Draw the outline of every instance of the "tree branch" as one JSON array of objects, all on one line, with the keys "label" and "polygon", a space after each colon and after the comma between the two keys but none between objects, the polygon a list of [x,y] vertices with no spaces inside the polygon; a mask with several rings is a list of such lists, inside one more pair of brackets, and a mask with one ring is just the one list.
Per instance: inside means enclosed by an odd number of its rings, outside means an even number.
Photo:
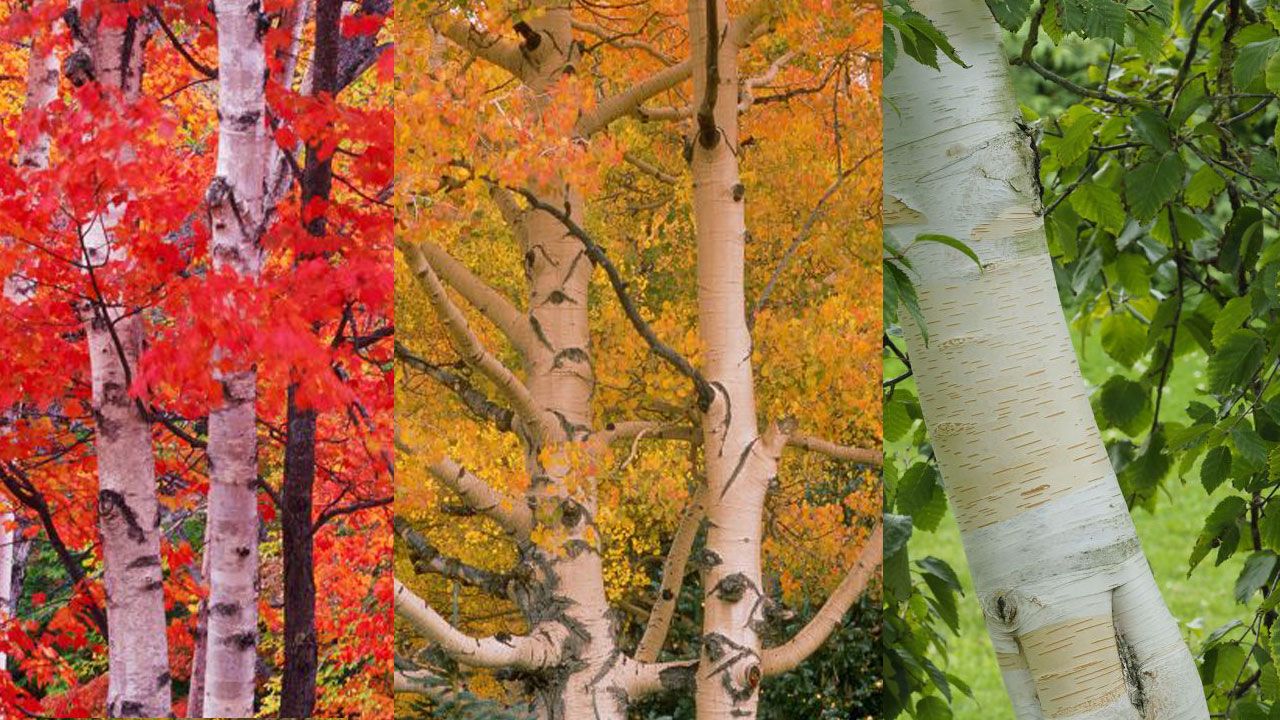
[{"label": "tree branch", "polygon": [[602,100],[590,111],[583,114],[576,123],[575,132],[580,138],[586,138],[601,131],[620,118],[637,112],[643,103],[656,95],[675,87],[691,77],[692,61],[686,60],[678,64],[665,68],[646,78],[637,82],[622,92]]},{"label": "tree branch", "polygon": [[[527,356],[533,351],[536,339],[527,319],[506,296],[494,289],[440,246],[430,242],[421,242],[416,245],[422,259],[451,287],[463,297],[508,338],[520,353]],[[411,265],[415,273],[421,273],[424,268]],[[406,256],[412,262],[414,257]]]},{"label": "tree branch", "polygon": [[883,462],[883,452],[876,450],[852,447],[839,444],[809,435],[798,434],[789,436],[787,440],[787,445],[826,455],[834,459],[843,460],[875,467],[881,467]]},{"label": "tree branch", "polygon": [[519,43],[503,38],[491,36],[486,32],[478,29],[465,20],[455,19],[446,21],[432,21],[436,31],[469,53],[501,68],[518,78],[523,76],[524,62]]},{"label": "tree branch", "polygon": [[766,677],[775,676],[792,670],[807,658],[824,643],[852,605],[863,593],[882,562],[882,526],[878,526],[869,539],[856,562],[839,585],[811,620],[788,642],[780,646],[764,649],[762,657],[762,668]]},{"label": "tree branch", "polygon": [[[527,537],[533,525],[532,513],[526,504],[509,495],[498,490],[468,471],[451,458],[444,457],[427,464],[427,469],[438,481],[460,496],[467,505],[491,518],[510,534],[519,538]],[[408,445],[398,434],[395,440],[397,448],[403,452],[418,455],[423,451]]]},{"label": "tree branch", "polygon": [[510,409],[494,403],[483,393],[478,390],[463,376],[431,363],[410,350],[398,340],[394,340],[394,350],[396,358],[427,375],[437,382],[453,392],[471,412],[493,424],[498,429],[505,432],[512,432],[515,413]]},{"label": "tree branch", "polygon": [[482,638],[471,637],[454,627],[396,578],[394,582],[395,608],[396,614],[409,622],[420,632],[456,661],[474,667],[497,668],[512,668],[534,670],[554,666],[559,660],[561,643],[568,631],[560,624],[546,624],[535,627],[532,634],[527,636],[510,636],[503,634]]},{"label": "tree branch", "polygon": [[445,556],[421,534],[412,528],[403,518],[396,516],[393,520],[394,529],[399,537],[407,544],[410,559],[416,572],[435,574],[481,590],[498,598],[507,598],[507,590],[508,576],[469,565],[455,558]]},{"label": "tree branch", "polygon": [[485,349],[471,329],[462,313],[453,303],[431,265],[415,245],[399,243],[411,266],[417,268],[415,275],[425,290],[432,305],[444,324],[454,344],[466,362],[490,379],[507,398],[530,427],[543,434],[554,425],[538,407],[530,392],[510,370]]},{"label": "tree branch", "polygon": [[706,489],[704,484],[698,488],[682,515],[663,566],[662,575],[657,597],[634,656],[637,662],[650,663],[656,660],[665,642],[683,583],[692,549],[701,523],[705,514],[705,503]]}]

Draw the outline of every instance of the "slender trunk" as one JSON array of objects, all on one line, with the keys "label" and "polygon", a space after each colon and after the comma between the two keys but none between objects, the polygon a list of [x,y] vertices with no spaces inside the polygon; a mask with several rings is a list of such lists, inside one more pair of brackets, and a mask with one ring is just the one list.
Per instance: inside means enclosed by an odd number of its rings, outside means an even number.
[{"label": "slender trunk", "polygon": [[[550,529],[559,547],[530,549],[525,559],[538,573],[538,587],[520,600],[529,619],[549,618],[571,628],[562,650],[562,663],[548,674],[550,682],[539,693],[537,709],[541,718],[591,718],[595,720],[626,720],[625,694],[615,676],[622,659],[616,643],[614,617],[604,591],[602,562],[594,529],[597,509],[595,479],[581,477],[583,463],[570,460],[576,454],[570,446],[584,441],[592,427],[591,401],[594,388],[588,303],[592,266],[581,244],[557,218],[545,212],[532,210],[520,213],[513,224],[523,249],[529,290],[529,322],[535,339],[525,359],[526,383],[536,406],[552,412],[559,420],[559,433],[534,440],[526,458],[536,516],[559,518]],[[544,2],[545,14],[530,20],[524,47],[526,92],[533,94],[535,108],[546,103],[545,92],[571,66],[576,50],[572,41],[571,10],[566,2]],[[543,202],[568,210],[579,222],[582,202],[575,192],[557,179],[551,186],[532,188]]]},{"label": "slender trunk", "polygon": [[699,336],[703,347],[703,374],[716,392],[702,419],[707,485],[707,537],[700,562],[705,590],[701,667],[709,669],[697,673],[696,702],[698,720],[755,717],[760,679],[761,642],[757,630],[764,606],[761,564],[763,508],[770,478],[776,476],[776,460],[786,439],[773,428],[763,437],[759,434],[751,360],[752,344],[745,313],[744,274],[745,222],[743,189],[738,170],[738,46],[728,40],[728,9],[723,0],[692,0],[689,4],[696,120],[690,141],[697,254]]},{"label": "slender trunk", "polygon": [[[317,415],[314,410],[298,407],[295,387],[289,387],[287,402],[287,430],[284,471],[281,495],[281,515],[284,564],[284,665],[280,710],[280,717],[306,718],[311,716],[315,706],[318,657],[315,611],[316,593],[313,556],[313,492],[316,466],[315,453]],[[319,0],[316,4],[315,45],[310,72],[314,93],[334,93],[337,89],[337,61],[340,36],[341,0]],[[320,158],[318,147],[308,146],[302,180],[302,204],[305,208],[312,199],[327,201],[331,193],[332,169],[330,158]],[[322,237],[326,232],[325,218],[314,217],[306,227],[310,234]]]},{"label": "slender trunk", "polygon": [[[193,642],[193,651],[188,690],[188,699],[186,714],[188,718],[203,718],[204,697],[207,662],[209,601],[207,595],[198,602]],[[206,520],[203,544],[205,551],[201,557],[200,581],[207,586],[210,573],[210,555],[208,551],[210,531],[210,526]]]},{"label": "slender trunk", "polygon": [[1078,720],[1133,718],[1208,718],[1194,661],[1162,601],[1141,548],[1094,419],[1060,305],[1044,234],[1030,148],[1015,120],[1018,114],[998,29],[980,0],[922,0],[917,9],[934,19],[971,68],[945,63],[941,73],[905,62],[890,77],[886,117],[886,223],[903,246],[918,233],[940,233],[967,241],[981,258],[982,270],[961,254],[929,242],[910,252],[929,342],[911,322],[905,323],[922,405],[1006,686],[1019,719],[1069,717]]},{"label": "slender trunk", "polygon": [[[129,396],[129,386],[145,339],[141,315],[126,312],[113,298],[99,297],[85,312],[92,383],[92,399],[99,484],[99,528],[101,533],[108,626],[109,683],[106,712],[112,717],[159,717],[171,714],[171,693],[160,553],[159,520],[150,422],[140,402]],[[136,15],[108,22],[99,16],[78,18],[77,50],[67,59],[70,70],[89,68],[103,90],[128,103],[137,99],[141,88],[143,50],[148,36],[144,24]],[[112,203],[81,230],[90,284],[101,294],[96,277],[108,260],[121,263],[127,253],[111,234],[124,213],[124,205]]]},{"label": "slender trunk", "polygon": [[[210,573],[210,591],[203,712],[206,717],[249,717],[253,715],[256,665],[259,525],[257,501],[256,369],[220,348],[215,362],[229,365],[213,369],[223,391],[223,404],[210,412],[208,453],[210,468],[210,488],[208,506]],[[261,237],[264,223],[265,159],[267,153],[264,94],[266,73],[261,24],[264,19],[256,3],[216,0],[219,67],[219,132],[217,173],[206,196],[212,221],[212,253],[215,270],[256,280],[262,264]]]},{"label": "slender trunk", "polygon": [[[23,571],[29,547],[18,526],[18,516],[7,507],[0,515],[0,620],[6,622],[16,613],[16,606],[21,593]],[[28,71],[23,116],[30,118],[44,111],[48,104],[56,98],[58,86],[58,67],[56,57],[47,41],[33,41],[28,60]],[[16,159],[19,167],[40,169],[48,167],[50,140],[48,133],[37,131],[33,137],[24,138]],[[4,279],[3,288],[4,297],[15,304],[25,302],[34,288],[30,281],[16,273]],[[7,655],[0,652],[0,672],[8,668]],[[7,417],[3,419],[6,430],[11,420]],[[7,238],[3,245],[10,244]]]}]

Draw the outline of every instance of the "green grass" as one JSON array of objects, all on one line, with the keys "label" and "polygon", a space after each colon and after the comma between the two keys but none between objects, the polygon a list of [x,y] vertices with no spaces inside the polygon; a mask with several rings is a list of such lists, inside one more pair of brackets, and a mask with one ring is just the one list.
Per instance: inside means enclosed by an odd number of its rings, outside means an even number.
[{"label": "green grass", "polygon": [[[1199,566],[1192,577],[1187,577],[1188,556],[1207,514],[1226,491],[1221,489],[1213,496],[1205,495],[1194,470],[1185,481],[1177,477],[1169,477],[1155,513],[1136,510],[1134,518],[1142,544],[1168,606],[1181,625],[1193,652],[1213,629],[1234,618],[1247,616],[1247,611],[1236,603],[1231,593],[1242,562],[1240,556],[1216,568],[1209,559]],[[954,518],[949,514],[935,533],[916,532],[909,545],[912,557],[938,556],[952,565],[963,580],[966,596],[961,603],[961,635],[950,639],[948,659],[940,665],[972,686],[974,700],[958,694],[952,709],[957,720],[1014,720],[975,597]],[[1201,379],[1203,363],[1189,356],[1177,362],[1163,401],[1162,417],[1167,420],[1186,420],[1184,410]],[[1084,344],[1083,365],[1085,377],[1094,386],[1121,370],[1101,350],[1094,336]]]}]

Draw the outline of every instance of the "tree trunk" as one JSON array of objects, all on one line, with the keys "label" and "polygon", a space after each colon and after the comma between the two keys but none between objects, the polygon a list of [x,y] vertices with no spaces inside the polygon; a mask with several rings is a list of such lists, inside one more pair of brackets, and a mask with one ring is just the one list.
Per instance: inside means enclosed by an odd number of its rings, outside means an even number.
[{"label": "tree trunk", "polygon": [[1043,229],[1037,179],[1027,138],[1015,122],[1019,115],[998,28],[980,0],[924,0],[916,7],[936,22],[971,68],[944,62],[942,73],[903,62],[886,85],[886,225],[902,247],[920,233],[940,233],[968,242],[981,258],[981,270],[964,255],[935,243],[924,243],[909,251],[929,342],[912,322],[904,322],[924,413],[1009,695],[1019,719],[1208,718],[1196,666],[1158,592],[1095,423],[1060,305]]},{"label": "tree trunk", "polygon": [[[315,610],[316,593],[313,552],[313,493],[316,465],[315,452],[317,415],[314,410],[298,407],[295,386],[289,388],[287,399],[287,428],[284,471],[281,494],[281,517],[284,565],[284,664],[280,709],[281,718],[304,718],[312,716],[315,704],[318,656]],[[319,0],[316,4],[315,43],[311,67],[312,89],[315,93],[335,93],[337,89],[337,62],[340,39],[341,0]],[[313,199],[329,200],[332,182],[332,164],[329,158],[321,158],[316,147],[308,146],[301,185],[303,208]],[[322,236],[326,233],[325,217],[312,218],[306,228],[311,235]]]},{"label": "tree trunk", "polygon": [[[210,412],[208,449],[210,484],[208,507],[210,571],[210,589],[204,706],[204,717],[249,717],[253,716],[256,664],[259,524],[257,502],[256,372],[252,365],[230,356],[220,346],[214,362],[230,364],[213,372],[223,389],[223,404]],[[244,279],[257,279],[262,264],[261,236],[264,222],[265,160],[267,153],[265,113],[265,59],[260,24],[263,20],[256,3],[216,0],[219,70],[219,132],[217,173],[206,196],[212,221],[212,254],[215,271],[233,273]]]},{"label": "tree trunk", "polygon": [[[129,386],[145,339],[141,315],[128,313],[114,299],[100,297],[85,310],[92,383],[92,399],[99,484],[99,528],[101,533],[108,626],[109,684],[106,710],[110,717],[164,717],[172,712],[160,550],[159,521],[150,421],[139,401],[129,396]],[[87,63],[104,92],[117,93],[124,103],[137,100],[143,71],[142,58],[147,35],[143,22],[131,15],[120,22],[104,22],[97,16],[78,18],[77,48],[67,62],[72,71]],[[109,259],[118,262],[127,254],[111,235],[125,209],[122,204],[109,204],[94,221],[81,229],[90,282],[97,289],[96,275]]]},{"label": "tree trunk", "polygon": [[705,590],[701,666],[709,670],[697,674],[696,704],[698,720],[715,720],[755,716],[762,673],[760,666],[761,643],[757,630],[764,606],[761,565],[762,513],[770,478],[776,477],[776,460],[786,439],[775,427],[763,437],[759,434],[751,360],[752,342],[746,321],[744,283],[746,231],[743,194],[738,165],[738,46],[730,35],[727,6],[723,0],[692,0],[689,4],[696,120],[692,138],[693,205],[697,250],[699,336],[703,346],[703,374],[716,391],[701,421],[707,480],[707,535],[701,563]]}]

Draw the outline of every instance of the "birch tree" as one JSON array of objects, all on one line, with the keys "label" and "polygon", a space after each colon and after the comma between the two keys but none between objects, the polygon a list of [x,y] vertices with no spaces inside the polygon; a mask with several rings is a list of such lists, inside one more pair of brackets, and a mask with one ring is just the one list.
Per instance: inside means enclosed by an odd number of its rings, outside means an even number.
[{"label": "birch tree", "polygon": [[[396,585],[396,613],[416,635],[464,666],[501,669],[528,679],[524,693],[529,708],[541,717],[626,717],[627,707],[656,692],[698,692],[701,717],[753,712],[761,678],[793,668],[825,639],[876,573],[879,533],[864,525],[854,528],[846,577],[808,627],[780,647],[765,649],[757,634],[776,602],[761,574],[766,495],[784,447],[868,466],[878,463],[878,453],[811,437],[784,416],[763,430],[756,416],[746,298],[744,186],[737,176],[737,114],[750,108],[753,90],[773,78],[737,79],[737,55],[768,28],[770,6],[755,4],[733,18],[725,8],[681,7],[694,41],[687,45],[645,38],[613,20],[581,18],[568,5],[549,4],[526,16],[507,17],[495,7],[465,17],[442,8],[429,15],[417,85],[406,100],[446,99],[439,120],[406,114],[406,130],[433,141],[399,150],[411,160],[405,206],[410,230],[400,240],[404,302],[428,309],[435,322],[417,321],[397,351],[407,372],[438,382],[484,423],[482,434],[520,462],[484,463],[484,445],[437,438],[416,415],[400,414],[401,475],[436,484],[491,521],[516,548],[512,569],[496,571],[461,561],[461,544],[440,544],[411,499],[398,525],[408,569],[478,588],[518,607],[526,628],[515,636],[505,629],[477,638],[455,625],[406,577]],[[659,184],[676,187],[681,181],[638,152],[618,147],[634,119],[687,119],[696,134],[670,133],[691,163],[694,192],[680,227],[698,235],[697,263],[672,277],[700,288],[689,300],[699,311],[647,320],[651,301],[631,266],[593,232],[588,190],[598,185],[599,152],[622,158]],[[620,510],[609,505],[621,454],[659,454],[680,468],[692,459],[706,487],[678,490],[689,498],[635,650],[627,650],[606,576],[617,572],[605,537]],[[720,614],[707,613],[702,656],[659,661],[686,573],[696,566]],[[526,282],[494,282],[484,268],[466,263],[482,247],[511,258],[503,243],[468,243],[457,210],[488,199],[506,229],[480,225],[515,239]],[[850,78],[865,67],[846,52],[856,39],[846,36],[812,54],[804,75],[832,81],[838,99],[850,97]],[[406,655],[398,661],[397,689],[440,697],[443,681],[436,664]],[[632,57],[647,55],[659,66],[618,90],[601,69],[619,67],[636,75],[635,67],[583,51],[592,39]],[[470,91],[504,75],[521,86],[500,103],[468,105],[465,127],[456,121]],[[775,77],[800,53],[783,50],[754,63]],[[658,418],[618,415],[647,405],[648,383],[657,382]],[[865,163],[837,161],[831,196]],[[469,56],[491,63],[472,81],[452,58]],[[873,13],[850,13],[823,20],[851,30]],[[503,466],[518,478],[510,489],[482,475]],[[440,352],[458,353],[468,371],[430,358]],[[452,154],[483,132],[479,155]],[[652,20],[659,38],[680,28],[668,19]],[[595,333],[605,318],[613,339],[603,345]],[[850,151],[838,129],[833,142],[837,154]],[[638,364],[639,377],[627,380],[626,363]],[[685,341],[664,340],[683,324]],[[826,212],[824,195],[813,212],[815,222]],[[599,290],[591,287],[595,269],[603,271]],[[427,489],[410,484],[411,498]],[[793,74],[792,91],[805,85]],[[490,327],[502,336],[497,350]]]},{"label": "birch tree", "polygon": [[[43,541],[0,644],[13,670],[0,681],[0,716],[250,716],[277,708],[276,658],[256,645],[260,630],[278,648],[281,597],[293,599],[289,614],[312,632],[311,688],[289,684],[321,714],[375,713],[389,703],[389,645],[373,639],[389,633],[390,576],[389,519],[377,510],[389,503],[390,216],[385,202],[391,163],[386,89],[392,68],[379,39],[387,9],[374,1],[328,24],[345,26],[334,54],[337,80],[327,85],[293,78],[311,73],[311,57],[298,58],[308,12],[263,15],[257,7],[215,8],[91,3],[64,13],[65,4],[39,2],[3,8],[4,64],[20,57],[31,69],[26,111],[4,107],[3,153],[17,160],[0,168],[0,260],[6,287],[0,319],[5,336],[26,338],[0,354],[0,402],[8,411],[0,456],[3,505],[17,516],[3,529]],[[315,413],[312,479],[300,541],[288,551],[327,591],[322,604],[282,572],[277,507],[290,406]],[[331,168],[341,187],[304,208],[291,164],[308,148]],[[319,214],[341,245],[306,231]],[[209,591],[208,652],[196,609]],[[171,698],[172,681],[190,684],[189,703]],[[358,94],[359,109],[332,96],[348,86]],[[269,541],[258,565],[259,537]]]},{"label": "birch tree", "polygon": [[[82,311],[88,339],[98,472],[99,523],[102,540],[109,647],[110,684],[106,711],[110,717],[145,717],[169,714],[172,707],[158,528],[160,523],[150,423],[143,406],[128,393],[144,342],[142,318],[116,298],[98,292]],[[76,47],[64,67],[72,83],[95,82],[103,94],[103,111],[120,113],[140,96],[149,28],[137,15],[128,14],[121,18],[104,18],[102,13],[80,16],[75,5],[76,18],[70,24]],[[128,253],[114,237],[128,198],[113,200],[78,228],[85,270],[96,290],[96,278],[111,263],[128,264]],[[134,151],[126,144],[119,151],[127,162]]]},{"label": "birch tree", "polygon": [[[920,27],[932,20],[952,61],[933,62],[940,70],[905,60],[887,80],[887,99],[899,112],[886,114],[886,243],[902,265],[894,286],[909,350],[909,365],[947,498],[964,538],[965,552],[1009,698],[1018,717],[1206,718],[1209,714],[1196,665],[1177,623],[1165,607],[1128,513],[1133,486],[1123,492],[1096,421],[1064,317],[1046,235],[1036,131],[1023,124],[996,19],[1015,30],[1032,15],[1026,49],[1018,60],[1052,81],[1055,75],[1031,58],[1045,6],[1021,13],[977,3],[916,3],[906,17]],[[1085,30],[1083,18],[1059,13],[1054,35]],[[1155,219],[1136,190],[1129,207],[1141,224]],[[1108,30],[1118,41],[1125,36],[1125,12],[1121,6],[1118,31]],[[1064,81],[1079,94],[1106,93]],[[1097,168],[1096,158],[1086,165],[1081,182]]]}]

